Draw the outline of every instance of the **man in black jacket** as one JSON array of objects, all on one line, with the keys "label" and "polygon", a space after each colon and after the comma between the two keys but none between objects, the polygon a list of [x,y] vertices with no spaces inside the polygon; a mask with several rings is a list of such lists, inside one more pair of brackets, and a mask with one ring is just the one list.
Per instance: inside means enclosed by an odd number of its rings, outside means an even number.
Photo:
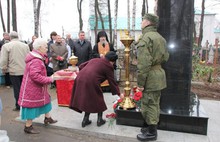
[{"label": "man in black jacket", "polygon": [[77,66],[78,66],[83,63],[91,59],[92,57],[92,50],[91,43],[87,40],[85,38],[85,33],[84,31],[80,31],[78,35],[79,37],[79,38],[75,43],[74,41],[73,51],[74,55],[78,57],[78,61]]}]

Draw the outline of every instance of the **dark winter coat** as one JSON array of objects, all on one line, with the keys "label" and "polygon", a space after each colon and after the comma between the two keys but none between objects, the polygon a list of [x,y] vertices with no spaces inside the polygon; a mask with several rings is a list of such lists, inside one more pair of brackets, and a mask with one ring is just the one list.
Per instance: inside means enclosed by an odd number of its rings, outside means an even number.
[{"label": "dark winter coat", "polygon": [[111,89],[112,95],[120,95],[119,87],[118,86],[114,78],[114,70],[113,66],[107,59],[103,58],[94,58],[96,59],[91,59],[91,60],[82,64],[81,64],[79,73],[76,78],[74,84],[71,101],[70,104],[70,108],[78,112],[83,112],[81,111],[92,113],[96,113],[105,111],[107,108],[103,97],[103,93],[100,85],[103,81],[107,79],[109,82]]},{"label": "dark winter coat", "polygon": [[91,44],[88,40],[84,40],[82,45],[81,45],[79,40],[78,39],[75,43],[74,41],[73,47],[73,51],[74,55],[78,57],[78,61],[77,66],[78,66],[83,63],[91,59],[92,55],[92,49]]}]

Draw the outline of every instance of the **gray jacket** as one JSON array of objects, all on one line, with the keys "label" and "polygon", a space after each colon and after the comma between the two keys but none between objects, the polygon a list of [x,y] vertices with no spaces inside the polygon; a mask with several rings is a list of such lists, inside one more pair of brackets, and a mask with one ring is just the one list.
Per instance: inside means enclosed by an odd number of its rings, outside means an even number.
[{"label": "gray jacket", "polygon": [[10,42],[3,45],[1,50],[0,63],[0,68],[4,70],[8,70],[11,76],[12,75],[23,75],[26,63],[25,65],[25,59],[26,55],[30,52],[28,45],[22,42],[17,39],[12,39]]},{"label": "gray jacket", "polygon": [[74,41],[73,51],[74,55],[78,57],[78,61],[77,66],[78,66],[83,63],[91,59],[92,57],[92,49],[91,44],[88,40],[84,40],[82,44],[83,45],[81,45],[79,40],[78,39],[75,43]]}]

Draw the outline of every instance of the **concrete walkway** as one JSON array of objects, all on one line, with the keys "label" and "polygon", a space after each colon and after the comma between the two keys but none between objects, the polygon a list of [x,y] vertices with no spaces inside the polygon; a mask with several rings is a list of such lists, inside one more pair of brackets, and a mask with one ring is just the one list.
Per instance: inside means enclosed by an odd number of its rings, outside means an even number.
[{"label": "concrete walkway", "polygon": [[[68,107],[62,107],[58,106],[56,98],[52,103],[53,104],[53,108],[51,113],[53,118],[57,119],[59,122],[49,127],[54,127],[58,129],[69,129],[70,131],[83,133],[87,135],[91,135],[96,136],[102,138],[125,142],[133,142],[138,141],[135,136],[140,133],[140,127],[135,127],[120,125],[116,125],[115,123],[110,127],[108,122],[104,125],[100,127],[96,127],[97,115],[92,113],[89,118],[92,120],[92,124],[83,128],[81,126],[81,122],[84,114],[81,114],[69,109]],[[170,131],[166,131],[158,130],[158,138],[157,142],[219,142],[220,136],[220,101],[200,100],[203,107],[207,113],[209,117],[208,132],[207,136],[194,134],[176,132]],[[109,92],[104,94],[107,106],[108,106],[108,110],[104,112],[104,118],[105,115],[113,112],[113,103],[117,98],[117,96],[112,96]],[[39,118],[34,120],[35,123],[42,123],[44,119],[43,115]],[[19,117],[15,119],[20,121]]]}]

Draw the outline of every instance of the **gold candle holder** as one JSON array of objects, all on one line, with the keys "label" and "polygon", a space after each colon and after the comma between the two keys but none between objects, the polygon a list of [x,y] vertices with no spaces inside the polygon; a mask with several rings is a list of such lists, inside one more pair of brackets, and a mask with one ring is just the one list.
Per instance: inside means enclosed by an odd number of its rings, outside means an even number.
[{"label": "gold candle holder", "polygon": [[135,104],[131,98],[130,97],[130,90],[131,92],[129,77],[129,63],[130,51],[130,47],[131,43],[135,40],[129,36],[129,32],[127,31],[125,31],[125,36],[121,37],[123,36],[119,37],[122,39],[120,41],[124,44],[125,48],[124,53],[125,51],[125,74],[126,80],[125,84],[124,93],[125,94],[123,100],[120,104],[120,108],[121,107],[126,110],[126,109],[130,109],[135,108]]}]

